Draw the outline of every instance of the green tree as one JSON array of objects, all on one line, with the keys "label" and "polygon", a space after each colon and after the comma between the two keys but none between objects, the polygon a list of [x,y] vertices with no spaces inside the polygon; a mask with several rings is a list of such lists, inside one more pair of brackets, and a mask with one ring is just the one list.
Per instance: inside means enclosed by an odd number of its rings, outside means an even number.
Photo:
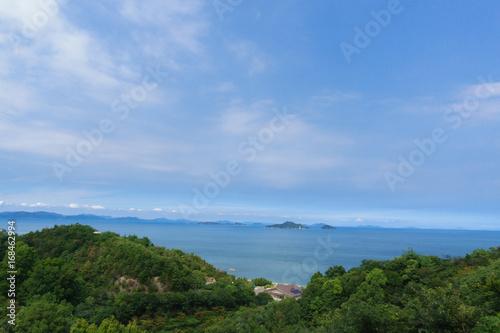
[{"label": "green tree", "polygon": [[368,333],[376,332],[393,333],[399,333],[405,331],[404,323],[398,321],[400,309],[396,306],[387,304],[372,304],[355,298],[351,298],[338,309],[335,312],[331,322],[331,326],[329,331],[355,333],[359,332]]},{"label": "green tree", "polygon": [[263,316],[267,317],[265,325],[268,330],[274,332],[287,332],[287,328],[296,324],[298,324],[301,318],[301,308],[295,299],[291,298],[286,298],[278,302],[269,303],[265,308],[264,312],[268,314]]},{"label": "green tree", "polygon": [[480,312],[478,308],[468,305],[461,299],[459,291],[454,289],[451,284],[444,288],[428,289],[422,289],[415,298],[409,301],[407,308],[411,325],[422,330],[427,330],[433,332],[470,332],[476,324],[480,316]]},{"label": "green tree", "polygon": [[20,298],[25,303],[29,301],[34,295],[43,295],[47,293],[53,294],[59,301],[64,299],[76,304],[80,299],[80,295],[82,279],[77,277],[77,275],[71,264],[65,264],[63,258],[56,258],[54,259],[48,258],[37,262],[30,277],[25,281],[21,287]]},{"label": "green tree", "polygon": [[255,304],[258,306],[263,306],[271,302],[273,302],[273,300],[272,296],[267,293],[262,292],[255,296]]},{"label": "green tree", "polygon": [[484,267],[480,267],[473,271],[465,274],[459,280],[462,293],[466,293],[468,297],[474,305],[484,308],[486,311],[490,311],[496,313],[500,312],[500,259],[496,259],[492,264]]},{"label": "green tree", "polygon": [[252,284],[256,286],[265,286],[273,284],[271,283],[273,282],[269,280],[262,277],[258,278],[256,278],[251,281]]},{"label": "green tree", "polygon": [[103,320],[99,327],[94,324],[88,324],[85,319],[78,319],[73,327],[71,327],[71,333],[142,333],[147,332],[139,328],[136,322],[129,322],[126,326],[118,322],[114,317],[110,317]]},{"label": "green tree", "polygon": [[500,333],[500,313],[496,316],[489,316],[481,318],[477,325],[472,332],[475,333]]},{"label": "green tree", "polygon": [[45,333],[49,332],[54,333],[61,333],[69,331],[70,326],[73,320],[72,312],[73,308],[70,304],[65,301],[58,303],[52,295],[48,294],[41,297],[36,298],[28,305],[20,308],[16,323],[15,332],[40,333]]},{"label": "green tree", "polygon": [[325,277],[329,279],[332,279],[337,278],[342,276],[347,273],[346,272],[345,268],[341,265],[337,265],[329,268],[325,272]]},{"label": "green tree", "polygon": [[383,288],[386,284],[388,280],[383,271],[378,268],[374,268],[366,277],[364,282],[359,286],[355,294],[350,297],[361,300],[364,300],[368,303],[372,304],[379,303],[384,303],[385,297],[385,293]]}]

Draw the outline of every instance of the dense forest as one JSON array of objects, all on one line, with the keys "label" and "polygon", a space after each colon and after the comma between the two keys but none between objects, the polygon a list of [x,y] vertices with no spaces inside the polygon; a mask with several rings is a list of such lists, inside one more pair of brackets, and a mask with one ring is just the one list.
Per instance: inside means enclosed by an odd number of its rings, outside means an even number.
[{"label": "dense forest", "polygon": [[155,246],[146,238],[131,236],[123,237],[111,232],[95,233],[92,227],[77,224],[69,226],[58,226],[16,237],[16,326],[10,325],[7,314],[9,282],[7,278],[8,247],[6,234],[0,234],[0,301],[3,305],[0,321],[0,332],[70,332],[74,333],[127,332],[340,332],[500,332],[500,248],[479,249],[463,257],[453,258],[421,255],[410,249],[389,261],[363,260],[360,266],[347,271],[341,266],[332,266],[325,272],[314,273],[305,289],[302,298],[297,301],[291,298],[276,302],[265,293],[255,296],[252,286],[267,280],[261,279],[249,280],[235,277],[216,269],[197,255],[184,253],[179,250]]}]

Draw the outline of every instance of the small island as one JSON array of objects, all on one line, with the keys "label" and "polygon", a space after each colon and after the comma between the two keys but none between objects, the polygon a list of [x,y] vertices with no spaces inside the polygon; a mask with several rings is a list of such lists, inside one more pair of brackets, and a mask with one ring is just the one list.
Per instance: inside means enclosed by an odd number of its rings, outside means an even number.
[{"label": "small island", "polygon": [[266,228],[270,228],[289,229],[309,229],[309,227],[306,227],[300,224],[295,223],[290,221],[287,221],[281,224],[277,224],[266,226],[264,227]]},{"label": "small island", "polygon": [[223,225],[228,226],[226,225],[241,226],[246,226],[249,224],[246,224],[238,222],[203,222],[198,222],[198,224],[207,225]]},{"label": "small island", "polygon": [[322,226],[321,229],[331,230],[336,229],[336,227],[325,224],[325,225]]}]

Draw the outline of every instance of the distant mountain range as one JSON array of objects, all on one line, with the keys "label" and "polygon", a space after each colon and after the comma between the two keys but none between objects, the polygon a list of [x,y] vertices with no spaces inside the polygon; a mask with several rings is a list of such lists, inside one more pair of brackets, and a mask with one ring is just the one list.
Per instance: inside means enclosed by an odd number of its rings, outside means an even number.
[{"label": "distant mountain range", "polygon": [[143,219],[136,217],[116,217],[90,214],[66,215],[50,212],[41,211],[33,212],[18,211],[16,212],[0,212],[0,219],[6,219],[10,220],[21,219],[30,219],[37,220],[35,219],[56,220],[63,221],[67,220],[74,221],[102,221],[119,222],[123,221],[132,222],[148,222],[191,223],[195,223],[209,225],[228,225],[245,226],[250,224],[255,225],[263,225],[262,223],[254,222],[243,223],[227,221],[203,222],[195,221],[184,219],[179,219],[175,220],[163,218],[149,219]]},{"label": "distant mountain range", "polygon": [[62,220],[82,220],[89,221],[96,220],[103,221],[101,220],[118,221],[116,222],[128,220],[126,221],[149,222],[165,222],[188,223],[192,223],[195,221],[185,220],[186,219],[172,220],[163,218],[149,219],[143,219],[135,217],[115,217],[99,215],[90,214],[68,215],[64,215],[56,213],[40,211],[36,212],[29,212],[19,211],[17,212],[0,212],[0,219],[39,219]]},{"label": "distant mountain range", "polygon": [[[303,225],[288,221],[284,223],[271,225],[270,223],[254,222],[244,222],[246,223],[227,221],[228,220],[211,222],[201,221],[196,221],[184,219],[177,219],[175,220],[163,218],[147,219],[143,219],[136,217],[116,217],[90,214],[66,215],[50,212],[40,211],[34,212],[17,211],[13,212],[0,212],[0,219],[8,220],[17,219],[34,219],[57,220],[62,221],[66,220],[75,221],[107,221],[114,222],[129,221],[142,222],[195,223],[207,225],[243,225],[264,226],[267,228],[302,229],[316,228],[329,229],[336,229],[324,223],[316,223],[312,225]],[[356,228],[382,228],[382,227],[371,225],[360,225]]]}]

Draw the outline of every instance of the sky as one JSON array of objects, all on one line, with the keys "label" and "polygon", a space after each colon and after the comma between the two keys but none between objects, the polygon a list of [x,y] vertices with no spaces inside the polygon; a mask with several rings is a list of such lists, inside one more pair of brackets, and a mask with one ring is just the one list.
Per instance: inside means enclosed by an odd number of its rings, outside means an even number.
[{"label": "sky", "polygon": [[500,229],[500,24],[500,3],[493,1],[352,1],[174,0],[131,0],[90,2],[63,0],[4,0],[0,9],[0,211],[51,211],[66,214],[89,214],[217,221],[330,223],[339,226],[376,225],[387,227]]}]

